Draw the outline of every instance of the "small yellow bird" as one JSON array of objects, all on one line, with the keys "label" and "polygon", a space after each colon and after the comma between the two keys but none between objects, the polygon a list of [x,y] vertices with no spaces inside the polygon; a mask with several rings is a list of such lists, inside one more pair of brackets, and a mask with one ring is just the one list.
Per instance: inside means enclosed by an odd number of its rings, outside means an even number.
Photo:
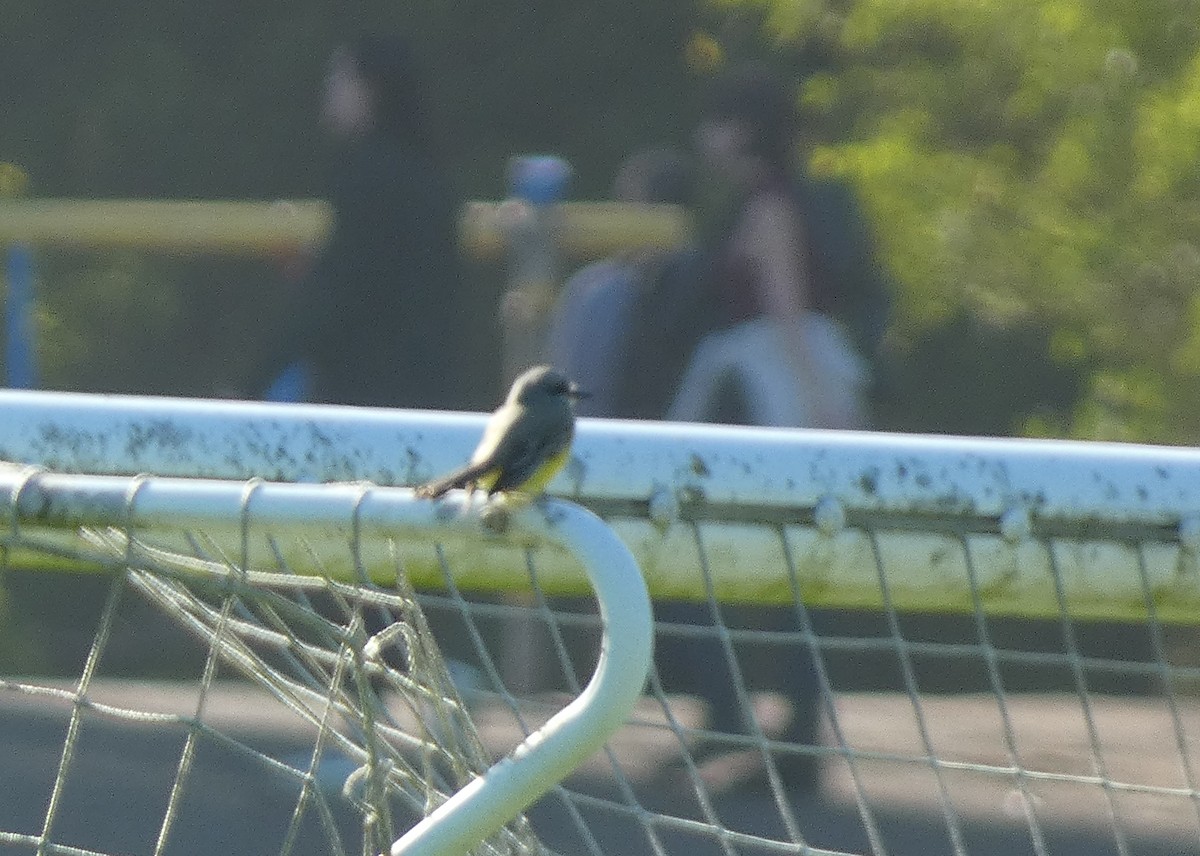
[{"label": "small yellow bird", "polygon": [[562,374],[549,366],[536,366],[527,370],[515,380],[504,403],[494,412],[468,465],[417,488],[416,493],[419,497],[438,498],[454,488],[484,488],[490,496],[499,492],[514,492],[531,496],[538,496],[568,459],[574,431],[573,401],[589,396]]}]

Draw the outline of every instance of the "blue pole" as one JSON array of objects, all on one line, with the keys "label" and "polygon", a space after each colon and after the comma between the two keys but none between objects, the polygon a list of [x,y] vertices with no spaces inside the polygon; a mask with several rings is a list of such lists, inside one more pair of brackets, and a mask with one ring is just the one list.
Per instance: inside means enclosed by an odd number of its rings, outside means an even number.
[{"label": "blue pole", "polygon": [[29,245],[17,243],[9,248],[7,271],[8,292],[6,302],[5,333],[6,384],[9,388],[30,389],[37,385],[33,316],[33,302],[34,298],[32,249]]},{"label": "blue pole", "polygon": [[310,367],[305,361],[299,360],[287,365],[280,374],[263,394],[263,398],[267,401],[276,402],[304,402],[310,394],[312,381]]}]

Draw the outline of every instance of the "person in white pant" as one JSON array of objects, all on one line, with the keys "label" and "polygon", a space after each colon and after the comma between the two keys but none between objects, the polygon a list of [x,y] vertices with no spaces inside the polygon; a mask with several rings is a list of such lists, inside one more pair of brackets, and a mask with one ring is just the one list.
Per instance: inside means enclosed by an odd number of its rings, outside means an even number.
[{"label": "person in white pant", "polygon": [[[869,368],[865,353],[874,353],[888,306],[881,279],[873,276],[870,247],[847,189],[792,173],[796,145],[795,86],[788,86],[756,66],[734,70],[717,82],[695,139],[708,179],[700,206],[705,271],[675,307],[706,306],[706,330],[697,337],[665,415],[671,420],[837,429],[865,428]],[[706,727],[712,736],[696,747],[697,757],[738,748],[722,734],[754,734],[757,726],[735,687],[743,686],[749,695],[769,690],[787,699],[792,715],[769,736],[802,745],[818,743],[820,698],[813,652],[808,643],[776,647],[767,652],[730,642],[731,651],[707,640],[663,638],[658,652],[659,671],[672,690],[699,694],[709,705]],[[795,608],[745,607],[723,604],[720,615],[731,626],[792,632],[798,629]],[[778,773],[793,792],[815,789],[819,782],[816,757],[797,754],[774,759]],[[695,604],[662,602],[655,604],[658,620],[696,625],[713,620]],[[728,664],[730,653],[738,664],[739,681]],[[731,391],[738,407],[730,408]]]},{"label": "person in white pant", "polygon": [[870,376],[865,363],[853,347],[845,331],[829,317],[811,310],[789,318],[757,317],[705,336],[695,351],[666,417],[673,421],[702,421],[718,407],[718,399],[727,383],[740,390],[746,423],[764,426],[857,429],[868,425],[862,399]]}]

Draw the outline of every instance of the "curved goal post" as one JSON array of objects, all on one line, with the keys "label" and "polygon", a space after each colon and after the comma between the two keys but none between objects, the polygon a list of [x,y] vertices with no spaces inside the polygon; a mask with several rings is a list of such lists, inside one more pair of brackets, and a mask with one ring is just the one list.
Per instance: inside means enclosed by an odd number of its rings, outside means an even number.
[{"label": "curved goal post", "polygon": [[[0,392],[0,495],[5,496],[0,644],[12,652],[0,686],[0,850],[41,854],[553,852],[603,854],[1190,852],[1200,846],[1200,801],[1192,746],[1200,726],[1195,628],[1200,596],[1200,452],[1140,446],[776,430],[581,420],[572,459],[542,502],[513,510],[458,493],[439,503],[414,499],[409,487],[465,461],[482,431],[482,415],[106,396]],[[645,683],[651,631],[647,587],[653,601],[654,664]]]}]

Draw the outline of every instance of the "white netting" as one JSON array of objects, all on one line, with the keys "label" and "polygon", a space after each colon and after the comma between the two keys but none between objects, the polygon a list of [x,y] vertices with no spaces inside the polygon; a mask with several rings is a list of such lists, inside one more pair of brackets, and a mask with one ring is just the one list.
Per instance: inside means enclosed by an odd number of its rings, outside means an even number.
[{"label": "white netting", "polygon": [[[318,853],[382,853],[406,829],[491,764],[397,558],[391,587],[329,579],[317,558],[305,565],[279,551],[274,568],[252,570],[243,557],[227,556],[199,530],[185,533],[193,551],[180,554],[118,529],[83,529],[71,560],[107,568],[112,576],[80,678],[68,684],[5,679],[0,685],[4,696],[60,710],[69,721],[43,815],[23,831],[4,828],[0,842],[41,853],[106,850],[105,829],[123,844],[112,852],[194,852],[195,840],[176,842],[178,827],[226,823],[224,815],[196,816],[196,806],[215,801],[205,791],[205,763],[220,753],[240,768],[255,769],[276,810],[277,837],[228,843],[239,852]],[[200,676],[165,687],[106,683],[102,677],[106,650],[113,633],[130,632],[121,604],[139,595],[188,633],[204,655]],[[182,738],[169,790],[144,806],[126,803],[120,782],[86,771],[92,731],[151,730]],[[488,853],[537,853],[542,851],[522,818],[481,850]],[[283,757],[241,734],[238,716],[286,735],[292,743]],[[17,529],[4,542],[8,552],[65,552]],[[110,799],[123,805],[122,814],[97,822],[95,816]],[[258,813],[261,799],[251,799],[238,811]],[[81,828],[79,813],[92,814],[92,828]],[[8,770],[37,780],[35,770]]]}]

